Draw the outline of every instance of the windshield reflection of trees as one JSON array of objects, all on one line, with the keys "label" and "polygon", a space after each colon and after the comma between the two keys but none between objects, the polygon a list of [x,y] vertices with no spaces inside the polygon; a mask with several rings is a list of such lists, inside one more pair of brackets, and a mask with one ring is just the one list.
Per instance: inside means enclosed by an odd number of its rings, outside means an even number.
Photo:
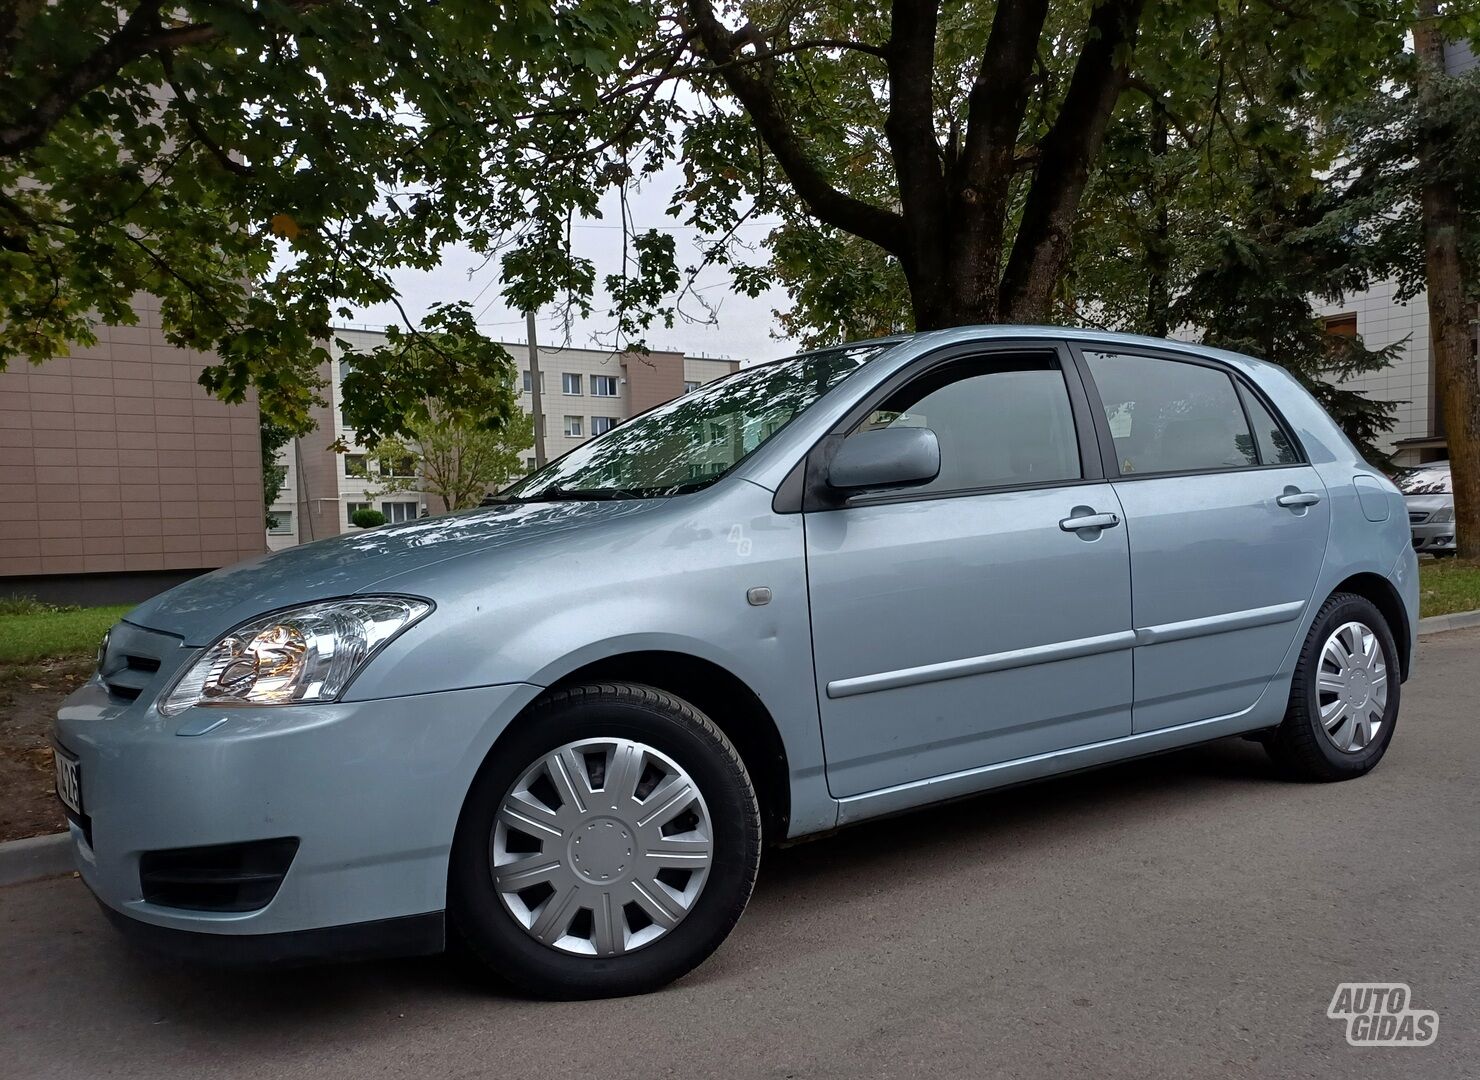
[{"label": "windshield reflection of trees", "polygon": [[531,501],[566,497],[649,498],[695,491],[708,485],[755,450],[830,389],[883,350],[884,345],[873,343],[820,351],[741,371],[615,426],[610,432],[572,451],[504,493],[509,501]]}]

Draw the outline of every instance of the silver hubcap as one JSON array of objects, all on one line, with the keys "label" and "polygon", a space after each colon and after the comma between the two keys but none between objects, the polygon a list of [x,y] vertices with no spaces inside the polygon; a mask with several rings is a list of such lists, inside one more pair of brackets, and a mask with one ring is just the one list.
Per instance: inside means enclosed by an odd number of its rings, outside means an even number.
[{"label": "silver hubcap", "polygon": [[1317,686],[1320,720],[1326,735],[1336,748],[1344,752],[1356,752],[1368,747],[1381,731],[1387,700],[1387,670],[1381,645],[1371,629],[1360,622],[1347,622],[1331,634],[1322,648]]},{"label": "silver hubcap", "polygon": [[648,745],[624,739],[602,738],[569,743],[542,757],[517,780],[501,803],[489,849],[494,886],[508,912],[535,940],[565,953],[590,956],[615,956],[648,945],[674,929],[691,911],[705,883],[712,857],[713,832],[707,807],[696,783],[675,761]]}]

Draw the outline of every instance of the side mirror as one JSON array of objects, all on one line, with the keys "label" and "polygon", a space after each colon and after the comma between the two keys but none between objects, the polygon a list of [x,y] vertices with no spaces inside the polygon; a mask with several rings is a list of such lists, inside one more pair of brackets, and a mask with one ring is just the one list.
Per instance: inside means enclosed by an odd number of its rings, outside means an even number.
[{"label": "side mirror", "polygon": [[827,482],[830,487],[841,490],[904,486],[929,482],[939,474],[941,459],[937,435],[929,428],[901,427],[856,432],[845,439],[832,457],[827,470]]}]

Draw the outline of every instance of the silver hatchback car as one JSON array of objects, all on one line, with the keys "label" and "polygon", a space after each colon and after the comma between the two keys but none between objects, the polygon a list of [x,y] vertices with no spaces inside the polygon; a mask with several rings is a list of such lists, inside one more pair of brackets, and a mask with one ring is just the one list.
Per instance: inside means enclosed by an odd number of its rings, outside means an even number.
[{"label": "silver hatchback car", "polygon": [[1415,551],[1437,556],[1455,555],[1457,546],[1451,469],[1447,463],[1416,468],[1400,475],[1394,479],[1404,496]]},{"label": "silver hatchback car", "polygon": [[1257,736],[1289,776],[1320,782],[1358,777],[1378,763],[1392,737],[1414,645],[1418,579],[1403,500],[1290,375],[1270,363],[1184,344],[1051,328],[965,328],[828,349],[745,370],[621,424],[513,487],[497,506],[339,537],[254,560],[196,579],[138,607],[110,632],[95,677],[62,706],[55,729],[59,781],[83,878],[118,925],[161,947],[219,961],[282,961],[436,951],[456,939],[497,973],[542,996],[585,997],[651,991],[695,967],[724,940],[748,903],[764,845],[1027,780],[1235,735]]}]

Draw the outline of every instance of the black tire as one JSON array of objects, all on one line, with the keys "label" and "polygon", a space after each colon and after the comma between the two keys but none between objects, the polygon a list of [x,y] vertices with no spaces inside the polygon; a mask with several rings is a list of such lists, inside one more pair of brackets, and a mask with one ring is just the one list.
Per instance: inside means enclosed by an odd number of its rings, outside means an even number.
[{"label": "black tire", "polygon": [[[742,914],[756,881],[761,849],[761,817],[753,787],[737,750],[709,719],[686,702],[649,686],[621,683],[581,686],[549,693],[500,742],[477,775],[462,812],[453,845],[449,872],[448,913],[452,930],[487,969],[528,993],[555,999],[582,999],[640,994],[658,989],[696,968],[723,942]],[[570,955],[540,943],[513,919],[493,887],[489,840],[501,801],[523,772],[550,751],[577,740],[616,736],[646,743],[681,765],[697,785],[708,808],[713,830],[713,860],[705,883],[687,916],[663,937],[623,955],[604,957]]]},{"label": "black tire", "polygon": [[[1381,760],[1394,734],[1401,698],[1401,671],[1396,646],[1386,619],[1372,602],[1356,594],[1335,593],[1322,606],[1303,645],[1292,682],[1287,711],[1280,725],[1265,740],[1266,749],[1282,773],[1290,779],[1317,782],[1346,780],[1366,774]],[[1379,732],[1368,745],[1357,751],[1342,751],[1327,736],[1321,724],[1317,684],[1322,650],[1331,633],[1347,622],[1360,622],[1372,630],[1381,648],[1387,672],[1387,699]]]}]

